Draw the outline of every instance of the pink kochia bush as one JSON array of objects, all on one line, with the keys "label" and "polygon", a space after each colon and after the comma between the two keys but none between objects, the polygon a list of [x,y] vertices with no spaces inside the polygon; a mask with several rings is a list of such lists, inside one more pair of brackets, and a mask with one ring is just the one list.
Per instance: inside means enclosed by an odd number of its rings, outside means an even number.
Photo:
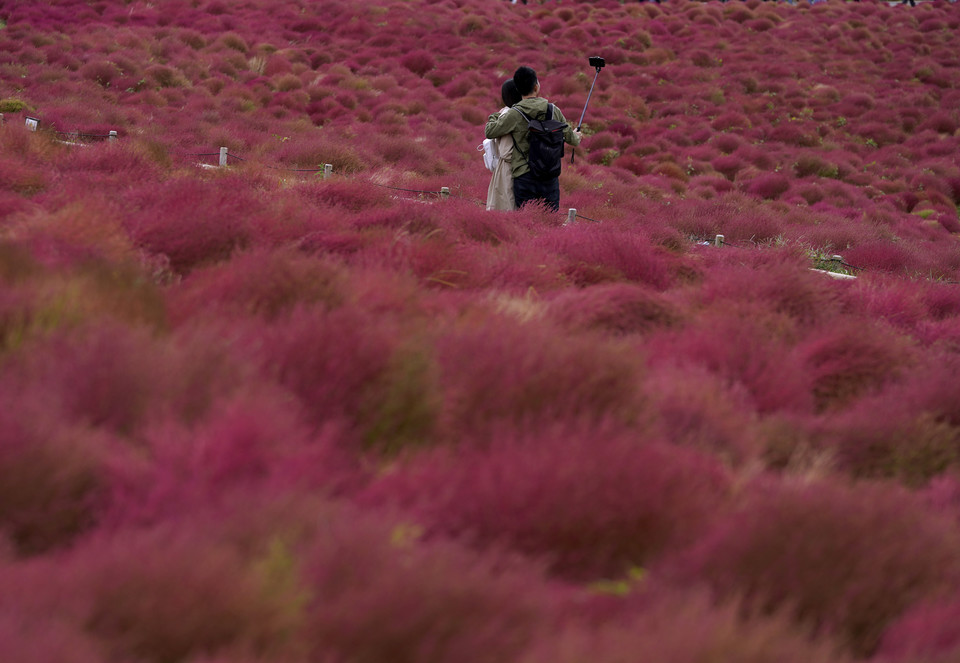
[{"label": "pink kochia bush", "polygon": [[173,523],[93,537],[58,558],[0,564],[4,591],[0,598],[0,652],[22,652],[34,628],[43,625],[49,641],[35,645],[26,661],[47,661],[52,652],[62,652],[66,661],[142,661],[164,663],[221,656],[228,660],[312,660],[329,656],[358,661],[398,660],[495,661],[513,657],[554,620],[547,599],[554,590],[547,587],[538,568],[514,559],[478,555],[452,543],[420,543],[416,526],[374,517],[297,494],[268,492],[238,498],[239,512],[201,508]]},{"label": "pink kochia bush", "polygon": [[669,661],[737,661],[745,663],[805,663],[811,661],[826,663],[840,663],[853,660],[837,651],[830,641],[812,642],[803,628],[798,628],[781,615],[769,617],[753,616],[744,617],[742,607],[735,602],[728,602],[717,605],[706,595],[698,592],[658,595],[654,591],[647,601],[652,604],[625,623],[594,629],[572,627],[540,642],[522,659],[523,663],[578,663],[585,660],[601,663],[625,663],[636,660],[639,652],[646,660]]},{"label": "pink kochia bush", "polygon": [[[35,663],[455,663],[795,661],[909,663],[956,660],[960,557],[960,250],[959,19],[952,3],[714,3],[407,1],[50,0],[0,3],[0,480],[0,662]],[[514,212],[486,212],[487,173],[476,149],[503,82],[521,62],[539,71],[546,95],[573,121],[591,89],[583,44],[608,60],[584,120],[584,140],[562,165],[560,213],[533,206]],[[852,270],[857,281],[831,279],[810,267]],[[213,167],[220,147],[229,151],[226,167]]]},{"label": "pink kochia bush", "polygon": [[[82,426],[71,427],[45,417],[43,410],[7,407],[0,415],[0,532],[19,554],[32,555],[66,545],[77,536],[96,525],[97,508],[106,487],[108,449],[108,439]],[[14,403],[13,395],[4,391],[5,403]]]},{"label": "pink kochia bush", "polygon": [[918,660],[947,661],[955,659],[960,646],[960,630],[957,623],[960,618],[960,605],[955,598],[942,602],[921,604],[908,611],[887,630],[880,645],[877,658],[882,661],[907,661]]},{"label": "pink kochia bush", "polygon": [[681,575],[689,581],[705,581],[721,596],[744,596],[750,607],[765,612],[786,610],[799,621],[834,635],[856,654],[868,654],[874,651],[887,625],[916,603],[956,591],[960,570],[960,538],[952,522],[927,512],[923,504],[904,490],[881,484],[860,484],[848,486],[838,482],[779,483],[760,481],[744,494],[740,508],[717,521],[713,532],[703,538],[683,564]]},{"label": "pink kochia bush", "polygon": [[445,434],[454,440],[466,437],[481,437],[498,424],[549,423],[553,421],[603,420],[607,418],[628,422],[636,419],[641,402],[638,375],[642,370],[642,357],[637,349],[616,339],[602,339],[589,336],[558,337],[552,325],[538,320],[520,324],[504,316],[490,318],[481,324],[455,327],[437,339],[436,350],[443,405],[441,425]]},{"label": "pink kochia bush", "polygon": [[243,341],[261,367],[264,376],[276,381],[297,397],[307,418],[316,425],[342,420],[352,425],[361,425],[371,409],[376,407],[376,389],[380,380],[385,376],[392,354],[397,344],[396,335],[388,325],[355,308],[341,308],[328,311],[320,307],[317,311],[298,309],[283,324],[251,325]]},{"label": "pink kochia bush", "polygon": [[166,187],[145,191],[136,201],[137,211],[128,222],[129,232],[137,243],[148,251],[166,256],[175,271],[185,271],[197,266],[226,259],[236,250],[245,247],[251,239],[250,220],[256,213],[257,202],[250,194],[240,193],[226,181],[191,179],[172,180]]},{"label": "pink kochia bush", "polygon": [[729,478],[718,463],[696,452],[635,438],[632,434],[612,428],[552,427],[523,435],[500,433],[486,448],[428,455],[383,477],[368,490],[365,501],[406,506],[430,534],[461,538],[482,548],[501,545],[546,561],[554,573],[571,579],[613,578],[625,575],[633,567],[641,567],[699,535],[721,504],[729,488]]},{"label": "pink kochia bush", "polygon": [[631,284],[603,284],[569,292],[565,291],[549,303],[551,316],[574,329],[594,329],[615,334],[640,333],[661,327],[671,327],[679,323],[683,316],[679,307],[655,292],[644,287]]},{"label": "pink kochia bush", "polygon": [[515,659],[528,643],[551,627],[553,619],[545,599],[550,597],[537,566],[496,554],[482,556],[449,542],[420,542],[420,527],[402,520],[391,526],[347,512],[333,520],[322,522],[313,545],[305,550],[302,568],[306,587],[301,634],[313,661],[324,657],[368,663],[388,660],[411,663],[427,660],[454,663],[467,660],[482,663]]}]

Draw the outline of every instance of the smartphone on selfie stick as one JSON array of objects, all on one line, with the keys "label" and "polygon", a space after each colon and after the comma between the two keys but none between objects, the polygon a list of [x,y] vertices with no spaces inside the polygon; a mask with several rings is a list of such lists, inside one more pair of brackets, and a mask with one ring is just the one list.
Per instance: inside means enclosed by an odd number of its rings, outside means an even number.
[{"label": "smartphone on selfie stick", "polygon": [[[580,131],[582,126],[584,117],[595,85],[600,72],[605,65],[605,61],[603,57],[593,56],[588,58],[589,65],[596,69],[596,74],[592,84],[582,113],[577,127],[577,131]],[[571,150],[571,163],[574,163],[575,150]]]}]

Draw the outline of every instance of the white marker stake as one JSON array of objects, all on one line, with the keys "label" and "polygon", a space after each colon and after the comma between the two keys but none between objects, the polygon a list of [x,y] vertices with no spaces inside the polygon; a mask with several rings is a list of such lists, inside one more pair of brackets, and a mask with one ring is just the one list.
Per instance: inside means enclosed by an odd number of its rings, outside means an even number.
[{"label": "white marker stake", "polygon": [[227,166],[228,147],[220,147],[219,156],[219,166],[223,167]]}]

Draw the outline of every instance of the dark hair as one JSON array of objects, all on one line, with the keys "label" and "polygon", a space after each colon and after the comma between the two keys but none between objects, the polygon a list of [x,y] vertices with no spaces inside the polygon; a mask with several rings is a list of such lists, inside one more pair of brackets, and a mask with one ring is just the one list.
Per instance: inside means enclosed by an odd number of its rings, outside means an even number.
[{"label": "dark hair", "polygon": [[537,83],[537,76],[535,71],[531,68],[527,66],[521,66],[516,71],[513,77],[518,93],[523,97],[533,93]]},{"label": "dark hair", "polygon": [[505,106],[511,107],[522,100],[522,97],[518,91],[517,87],[512,78],[507,80],[502,84],[501,91],[502,100]]}]

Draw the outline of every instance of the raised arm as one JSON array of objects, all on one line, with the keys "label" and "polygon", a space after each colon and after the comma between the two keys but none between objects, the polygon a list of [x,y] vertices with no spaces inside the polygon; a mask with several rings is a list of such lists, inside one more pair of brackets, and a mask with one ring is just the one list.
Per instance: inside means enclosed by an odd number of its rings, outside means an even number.
[{"label": "raised arm", "polygon": [[485,128],[485,138],[496,138],[513,132],[518,127],[518,118],[522,117],[518,112],[507,112],[502,114],[498,113],[491,114]]},{"label": "raised arm", "polygon": [[564,137],[564,141],[569,144],[574,146],[579,145],[582,136],[581,132],[576,130],[566,119],[558,108],[555,107],[555,111],[558,116],[556,119],[567,124],[567,127],[563,130]]}]

